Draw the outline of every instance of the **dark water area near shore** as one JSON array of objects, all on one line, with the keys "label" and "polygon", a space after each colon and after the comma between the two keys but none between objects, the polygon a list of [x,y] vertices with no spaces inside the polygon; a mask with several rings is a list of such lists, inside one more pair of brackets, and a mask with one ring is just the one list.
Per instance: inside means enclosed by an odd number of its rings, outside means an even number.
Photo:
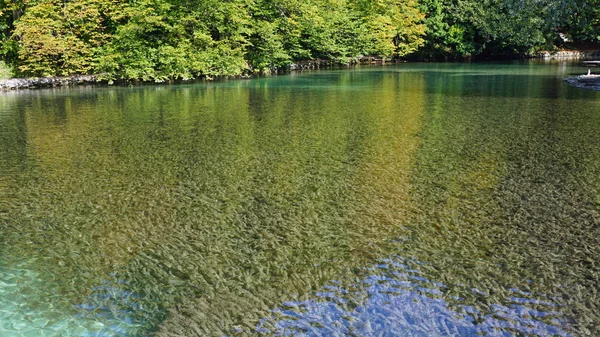
[{"label": "dark water area near shore", "polygon": [[563,78],[582,73],[582,68],[567,62],[520,61],[501,63],[422,63],[309,72],[252,79],[176,85],[48,89],[0,93],[0,336],[162,336],[599,336],[600,330],[600,92],[570,87]]}]

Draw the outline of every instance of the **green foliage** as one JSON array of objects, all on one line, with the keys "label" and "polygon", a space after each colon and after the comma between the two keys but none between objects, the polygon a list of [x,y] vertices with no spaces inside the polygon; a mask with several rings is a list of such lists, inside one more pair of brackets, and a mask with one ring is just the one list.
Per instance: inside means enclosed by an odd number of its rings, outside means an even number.
[{"label": "green foliage", "polygon": [[278,25],[273,22],[262,20],[255,22],[253,29],[253,34],[250,35],[248,40],[251,45],[246,56],[250,64],[258,70],[272,68],[284,65],[292,61],[289,53],[285,48],[284,43],[284,39],[278,32]]},{"label": "green foliage", "polygon": [[477,31],[477,42],[490,53],[524,53],[532,51],[539,47],[546,47],[548,28],[552,29],[552,26],[548,27],[545,22],[546,3],[535,0],[507,0],[503,1],[493,0],[485,0],[474,2],[460,1],[456,9],[461,13],[463,20],[473,25]]},{"label": "green foliage", "polygon": [[422,58],[428,59],[447,58],[462,58],[469,57],[477,52],[477,47],[474,39],[475,31],[475,27],[467,22],[461,21],[457,15],[453,15],[456,11],[452,8],[452,4],[443,0],[424,0],[420,2],[422,11],[426,13],[425,24],[427,28],[424,47],[419,50],[418,55]]},{"label": "green foliage", "polygon": [[13,36],[19,40],[19,48],[18,52],[19,70],[26,74],[42,76],[59,75],[66,75],[92,72],[95,68],[98,49],[110,38],[109,20],[106,16],[117,3],[111,0],[82,0],[66,2],[58,0],[27,1],[24,13],[15,24]]},{"label": "green foliage", "polygon": [[179,78],[185,79],[205,75],[234,75],[249,71],[262,71],[285,66],[295,61],[316,58],[346,60],[368,54],[387,56],[403,56],[415,50],[423,43],[424,26],[421,22],[423,17],[417,8],[415,0],[381,0],[367,6],[354,0],[276,0],[233,0],[225,2],[214,0],[145,0],[126,2],[111,0],[26,0],[21,3],[12,2],[12,6],[23,12],[7,35],[3,35],[3,43],[18,43],[17,64],[24,75],[66,75],[80,73],[101,73],[108,78],[118,78],[160,81]]},{"label": "green foliage", "polygon": [[7,65],[2,61],[0,61],[0,80],[2,79],[6,79],[12,77],[13,73],[10,67]]},{"label": "green foliage", "polygon": [[14,28],[14,21],[18,19],[22,13],[21,9],[22,5],[21,3],[16,4],[11,0],[0,0],[0,60],[11,62],[17,59],[18,45],[15,40],[10,39]]},{"label": "green foliage", "polygon": [[356,5],[362,11],[370,40],[371,53],[386,56],[404,56],[416,50],[424,41],[422,37],[425,32],[425,26],[421,23],[425,16],[417,9],[417,3],[413,0],[374,0],[370,1],[358,0]]},{"label": "green foliage", "polygon": [[422,11],[426,13],[425,23],[428,28],[425,47],[420,50],[419,55],[425,58],[461,58],[479,55],[506,55],[531,53],[543,49],[550,49],[561,43],[560,32],[577,42],[586,41],[599,41],[600,1],[574,0],[423,0],[420,2]]},{"label": "green foliage", "polygon": [[572,39],[576,41],[583,41],[600,42],[600,0],[574,0],[560,7],[560,11],[559,14],[563,17],[569,17],[571,20],[565,20],[564,31]]},{"label": "green foliage", "polygon": [[298,60],[327,59],[345,61],[367,55],[395,58],[413,55],[425,59],[451,58],[458,59],[480,55],[521,54],[552,47],[560,42],[559,33],[575,41],[600,42],[600,0],[267,0],[138,0],[134,1],[100,0],[0,0],[0,58],[25,75],[42,76],[99,73],[110,79],[156,80],[185,79],[201,76],[234,75],[250,72],[260,72],[285,67]]}]

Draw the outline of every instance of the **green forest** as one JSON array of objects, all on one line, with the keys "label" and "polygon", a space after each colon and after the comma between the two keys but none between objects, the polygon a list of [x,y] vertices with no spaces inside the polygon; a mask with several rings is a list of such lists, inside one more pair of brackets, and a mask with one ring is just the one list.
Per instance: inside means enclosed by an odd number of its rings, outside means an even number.
[{"label": "green forest", "polygon": [[195,78],[205,76],[253,74],[283,69],[296,61],[322,59],[349,64],[365,56],[375,56],[387,59],[454,60],[533,54],[538,51],[560,48],[566,43],[592,45],[600,43],[600,0],[124,0],[0,0],[0,64],[0,68],[10,68],[13,76],[62,76],[78,74],[101,74],[107,79],[151,80],[158,81]]}]

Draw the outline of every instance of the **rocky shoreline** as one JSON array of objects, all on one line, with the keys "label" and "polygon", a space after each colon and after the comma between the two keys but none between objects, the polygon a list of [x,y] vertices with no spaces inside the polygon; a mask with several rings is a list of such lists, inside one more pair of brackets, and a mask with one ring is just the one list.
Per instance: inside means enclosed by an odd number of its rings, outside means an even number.
[{"label": "rocky shoreline", "polygon": [[[114,82],[106,80],[104,76],[100,75],[74,75],[63,77],[48,77],[14,78],[0,80],[0,92],[5,91],[29,89],[46,88],[85,85],[99,84],[110,85]],[[364,65],[371,64],[383,64],[387,62],[383,59],[374,57],[361,57],[363,58],[350,60],[349,62],[342,62],[339,60],[314,60],[298,61],[289,65],[288,67],[271,69],[270,73],[284,73],[290,71],[314,70],[339,66],[351,66],[360,64]],[[533,56],[533,58],[556,59],[578,59],[596,57],[600,57],[600,51],[558,51],[556,52],[547,52]],[[584,75],[565,79],[566,82],[577,87],[595,90],[600,90],[600,75]],[[248,78],[253,77],[250,75],[242,75],[238,76],[225,76],[222,78]],[[206,79],[209,80],[215,79],[211,77],[202,77],[194,80]],[[128,83],[124,80],[119,82]]]},{"label": "rocky shoreline", "polygon": [[548,51],[542,52],[538,54],[533,55],[533,58],[554,59],[582,59],[587,58],[600,57],[600,50],[579,51],[581,50],[562,50],[560,51]]},{"label": "rocky shoreline", "polygon": [[[114,82],[105,79],[106,76],[98,75],[73,75],[75,76],[57,77],[47,77],[13,78],[0,80],[0,92],[5,91],[29,89],[46,88],[70,86],[98,84],[110,85]],[[385,59],[374,57],[362,57],[358,59],[352,59],[345,62],[338,60],[328,60],[320,59],[301,61],[295,62],[286,67],[270,69],[271,70],[263,72],[260,74],[271,73],[281,73],[308,70],[314,70],[335,67],[374,64],[382,64],[386,63]],[[212,80],[222,78],[240,78],[244,79],[251,78],[253,75],[243,74],[238,76],[217,76],[215,77],[207,76],[189,80],[191,81],[198,80]],[[141,83],[141,81],[134,81],[118,80],[117,83]],[[169,81],[179,83],[182,80]]]},{"label": "rocky shoreline", "polygon": [[15,78],[0,80],[0,91],[18,90],[25,89],[43,88],[65,86],[70,86],[88,84],[93,84],[101,82],[107,83],[107,81],[103,81],[99,79],[99,75],[73,75],[75,76],[61,77],[43,77],[21,78]]},{"label": "rocky shoreline", "polygon": [[600,75],[582,75],[580,76],[565,78],[565,82],[575,87],[594,90],[600,91]]}]

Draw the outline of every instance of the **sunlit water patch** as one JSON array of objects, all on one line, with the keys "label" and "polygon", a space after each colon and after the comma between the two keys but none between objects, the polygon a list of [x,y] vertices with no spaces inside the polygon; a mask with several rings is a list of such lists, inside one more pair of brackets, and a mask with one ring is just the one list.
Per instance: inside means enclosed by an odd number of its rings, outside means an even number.
[{"label": "sunlit water patch", "polygon": [[[305,300],[292,300],[273,310],[273,316],[263,319],[256,329],[256,333],[283,336],[490,336],[506,337],[513,336],[571,336],[568,319],[560,311],[560,305],[550,298],[541,294],[534,294],[512,289],[513,295],[503,303],[487,303],[485,311],[463,303],[458,296],[448,296],[445,285],[426,278],[420,270],[422,263],[395,256],[360,272],[365,275],[349,287],[335,281]],[[469,290],[485,301],[486,294],[476,289]]]},{"label": "sunlit water patch", "polygon": [[140,309],[138,304],[133,299],[135,295],[121,289],[118,285],[108,281],[94,289],[92,293],[84,303],[74,305],[59,293],[48,292],[48,286],[40,275],[30,269],[27,263],[22,263],[12,266],[0,265],[0,336],[21,337],[121,337],[136,335],[138,331],[142,330],[142,323],[136,320],[134,311]]}]

